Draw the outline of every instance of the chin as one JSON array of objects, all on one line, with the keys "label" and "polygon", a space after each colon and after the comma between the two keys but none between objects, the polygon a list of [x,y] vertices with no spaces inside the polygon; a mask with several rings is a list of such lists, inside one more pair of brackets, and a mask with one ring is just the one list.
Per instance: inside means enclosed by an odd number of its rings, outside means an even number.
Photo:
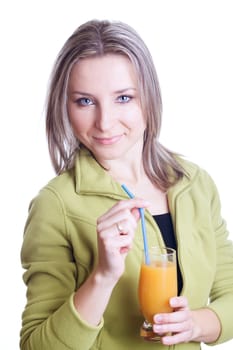
[{"label": "chin", "polygon": [[114,152],[110,151],[112,152],[93,152],[93,153],[95,157],[99,162],[104,161],[111,161],[121,159],[124,157],[126,152],[120,152],[118,151]]}]

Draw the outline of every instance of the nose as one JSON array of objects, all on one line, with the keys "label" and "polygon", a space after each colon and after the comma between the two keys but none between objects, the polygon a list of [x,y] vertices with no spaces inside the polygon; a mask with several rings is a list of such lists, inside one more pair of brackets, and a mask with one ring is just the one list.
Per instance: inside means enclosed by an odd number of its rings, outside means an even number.
[{"label": "nose", "polygon": [[96,118],[95,125],[99,130],[104,131],[109,130],[112,128],[114,121],[113,113],[114,113],[112,108],[108,105],[104,104],[106,105],[99,105],[97,109],[97,113]]}]

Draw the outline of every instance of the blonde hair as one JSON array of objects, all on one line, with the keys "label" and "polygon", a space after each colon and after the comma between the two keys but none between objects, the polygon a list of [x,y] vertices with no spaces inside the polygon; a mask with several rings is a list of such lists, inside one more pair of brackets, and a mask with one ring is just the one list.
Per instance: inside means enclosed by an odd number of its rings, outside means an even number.
[{"label": "blonde hair", "polygon": [[46,129],[50,156],[54,168],[57,174],[72,168],[79,150],[82,146],[73,132],[67,111],[67,89],[71,71],[73,67],[80,59],[108,54],[119,54],[127,56],[133,65],[138,78],[138,82],[142,109],[147,121],[147,125],[144,137],[143,160],[145,170],[150,180],[162,189],[166,190],[172,185],[176,183],[184,175],[184,171],[177,159],[176,154],[165,148],[159,141],[159,137],[161,126],[162,104],[161,95],[158,78],[150,52],[144,42],[133,28],[126,24],[118,21],[97,20],[93,20],[85,23],[78,27],[76,31],[68,38],[60,52],[55,63],[51,76],[47,99],[46,110]]}]

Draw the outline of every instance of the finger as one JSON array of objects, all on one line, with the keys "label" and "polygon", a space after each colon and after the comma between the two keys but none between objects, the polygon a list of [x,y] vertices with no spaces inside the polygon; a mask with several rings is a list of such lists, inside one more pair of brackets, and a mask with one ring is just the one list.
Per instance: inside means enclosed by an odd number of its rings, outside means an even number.
[{"label": "finger", "polygon": [[132,216],[133,214],[135,221],[136,219],[136,223],[140,218],[140,213],[138,209],[139,208],[134,208],[131,210]]},{"label": "finger", "polygon": [[119,220],[113,224],[115,229],[116,229],[119,236],[119,234],[121,235],[125,234],[134,235],[135,230],[137,226],[137,223],[133,217],[130,217],[126,219]]},{"label": "finger", "polygon": [[113,238],[108,236],[103,242],[104,247],[106,252],[112,254],[117,251],[124,252],[125,252],[131,249],[133,239],[131,236],[127,235],[121,235],[117,237],[115,237]]},{"label": "finger", "polygon": [[165,345],[174,345],[176,344],[188,342],[190,339],[190,332],[188,331],[180,333],[179,333],[169,336],[165,336],[161,338],[162,343]]},{"label": "finger", "polygon": [[186,297],[184,296],[177,296],[179,297],[174,297],[170,298],[169,302],[171,307],[174,308],[179,308],[186,309],[190,306],[188,306],[188,301]]},{"label": "finger", "polygon": [[123,214],[112,217],[107,220],[97,224],[97,232],[99,236],[103,238],[107,235],[112,236],[117,236],[123,234],[125,234],[134,235],[137,225],[137,223],[134,218],[130,213],[121,213]]},{"label": "finger", "polygon": [[134,199],[122,200],[118,202],[105,213],[99,218],[98,219],[99,222],[106,219],[107,218],[122,210],[127,209],[130,211],[133,209],[137,208],[145,208],[149,206],[149,202],[142,199],[136,198],[132,198]]},{"label": "finger", "polygon": [[184,322],[190,319],[191,317],[191,312],[188,308],[187,310],[183,310],[177,311],[170,313],[158,314],[154,316],[154,320],[155,324],[164,324],[175,323]]},{"label": "finger", "polygon": [[180,333],[188,331],[190,331],[191,325],[191,324],[190,320],[186,320],[183,322],[174,323],[162,324],[155,324],[153,327],[154,332],[159,333],[168,333],[170,332],[175,333]]},{"label": "finger", "polygon": [[[135,230],[137,226],[137,222],[131,212],[127,209],[124,209],[119,212],[110,215],[103,220],[103,218],[100,219],[102,220],[97,220],[97,232],[99,232],[103,230],[113,230],[114,234],[118,234],[122,232],[126,233],[132,230]],[[122,227],[122,230],[118,228],[120,227],[118,226]]]}]

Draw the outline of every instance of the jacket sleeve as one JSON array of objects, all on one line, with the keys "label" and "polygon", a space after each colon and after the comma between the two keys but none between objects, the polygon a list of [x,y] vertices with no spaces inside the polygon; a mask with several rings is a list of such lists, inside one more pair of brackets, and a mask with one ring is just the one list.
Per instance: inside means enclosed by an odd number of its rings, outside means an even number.
[{"label": "jacket sleeve", "polygon": [[77,265],[73,257],[71,243],[67,231],[67,220],[64,208],[61,200],[57,194],[45,188],[31,203],[29,211],[28,219],[26,223],[23,243],[21,251],[21,259],[23,268],[26,269],[23,278],[27,288],[27,303],[22,316],[22,327],[20,337],[20,350],[36,350],[47,349],[66,350],[70,349],[79,350],[86,350],[91,348],[97,337],[103,325],[103,320],[97,327],[93,327],[85,323],[80,317],[73,304],[73,295],[76,289],[76,284],[78,273]]},{"label": "jacket sleeve", "polygon": [[212,180],[210,180],[211,192],[212,193],[211,200],[211,211],[213,226],[215,232],[216,242],[216,271],[215,278],[210,295],[210,302],[208,307],[214,311],[218,317],[221,323],[221,333],[217,341],[209,345],[219,344],[229,340],[233,337],[233,313],[231,312],[233,304],[233,246],[232,242],[229,238],[229,234],[227,230],[225,221],[221,218],[221,207],[218,192],[215,185]]}]

